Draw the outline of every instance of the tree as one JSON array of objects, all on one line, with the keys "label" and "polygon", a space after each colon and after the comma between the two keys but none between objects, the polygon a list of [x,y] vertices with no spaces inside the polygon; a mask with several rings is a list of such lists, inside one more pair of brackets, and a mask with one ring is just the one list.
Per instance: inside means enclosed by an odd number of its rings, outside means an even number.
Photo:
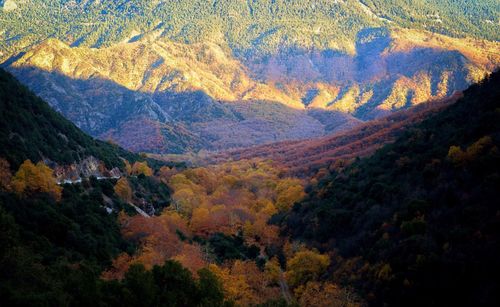
[{"label": "tree", "polygon": [[128,176],[130,176],[132,173],[132,167],[128,160],[124,159],[123,160],[123,161],[125,165],[125,171]]},{"label": "tree", "polygon": [[146,271],[145,267],[141,264],[132,264],[129,269],[125,275],[123,282],[124,286],[124,298],[128,306],[150,306],[154,305],[157,294],[157,288],[151,272]]},{"label": "tree", "polygon": [[451,146],[449,149],[448,154],[447,156],[450,161],[456,165],[460,165],[465,161],[466,157],[466,155],[459,146]]},{"label": "tree", "polygon": [[212,225],[211,226],[210,219],[210,213],[208,209],[203,207],[199,207],[194,209],[192,214],[191,223],[191,227],[192,231],[199,234],[208,233]]},{"label": "tree", "polygon": [[158,286],[159,292],[159,302],[171,304],[173,306],[197,306],[199,295],[198,297],[197,285],[193,279],[192,274],[177,261],[167,260],[163,266],[154,266],[152,271],[156,285]]},{"label": "tree", "polygon": [[142,162],[135,162],[132,167],[132,174],[136,175],[140,175],[142,174],[149,177],[153,175],[153,171],[148,165],[146,161]]},{"label": "tree", "polygon": [[215,274],[207,268],[203,268],[198,271],[199,280],[198,281],[198,286],[201,306],[223,306],[224,300],[224,296],[222,284]]},{"label": "tree", "polygon": [[23,195],[27,193],[46,193],[52,196],[57,201],[61,200],[62,188],[57,185],[55,178],[53,176],[53,170],[40,161],[35,166],[30,160],[26,160],[19,168],[12,180],[12,186],[15,192],[19,195]]},{"label": "tree", "polygon": [[304,189],[299,180],[295,179],[286,179],[279,183],[276,190],[277,190],[278,195],[276,203],[276,207],[281,211],[288,211],[292,207],[294,203],[300,201],[305,195]]},{"label": "tree", "polygon": [[126,178],[122,177],[117,182],[114,188],[115,193],[124,201],[127,202],[131,202],[132,200],[132,190],[128,181]]},{"label": "tree", "polygon": [[330,263],[330,259],[327,255],[323,255],[311,250],[306,250],[297,252],[294,257],[287,261],[287,269],[286,276],[289,283],[294,288],[305,284],[309,281],[317,280],[319,276],[325,272]]}]

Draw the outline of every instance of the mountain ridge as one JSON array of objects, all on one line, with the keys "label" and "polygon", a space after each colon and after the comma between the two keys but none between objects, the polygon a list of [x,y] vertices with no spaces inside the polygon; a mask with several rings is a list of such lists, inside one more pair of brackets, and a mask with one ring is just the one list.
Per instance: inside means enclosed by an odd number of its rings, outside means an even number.
[{"label": "mountain ridge", "polygon": [[[407,30],[369,29],[359,36],[359,54],[352,59],[349,55],[324,53],[315,55],[307,51],[283,51],[284,58],[270,58],[247,64],[236,59],[227,48],[211,43],[182,44],[159,38],[153,32],[133,41],[99,49],[82,47],[72,47],[56,39],[50,39],[9,63],[8,69],[61,112],[86,131],[96,137],[113,139],[129,149],[162,153],[177,153],[202,150],[218,150],[255,145],[275,141],[321,136],[336,131],[347,121],[346,130],[359,120],[369,120],[408,106],[451,95],[453,91],[462,89],[500,63],[500,56],[490,50],[499,50],[500,44],[484,42],[482,48],[478,41],[454,39]],[[144,123],[153,134],[142,142],[135,135],[133,121]],[[233,127],[254,136],[247,140],[243,137],[229,139],[227,133],[217,127]],[[277,123],[281,120],[285,123],[282,128]],[[339,119],[332,115],[344,113]],[[301,129],[287,128],[303,125]],[[258,66],[266,68],[261,73]],[[187,141],[175,144],[183,138]]]}]

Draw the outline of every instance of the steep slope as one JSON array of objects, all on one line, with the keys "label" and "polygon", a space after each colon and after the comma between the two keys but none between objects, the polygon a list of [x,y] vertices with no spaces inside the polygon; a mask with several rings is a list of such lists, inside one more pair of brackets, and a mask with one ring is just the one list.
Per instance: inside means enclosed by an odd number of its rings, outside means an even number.
[{"label": "steep slope", "polygon": [[[134,176],[124,177],[128,172],[123,172],[118,182],[127,182],[129,196],[125,199],[116,178],[86,178],[62,185],[57,185],[51,169],[43,163],[50,165],[89,161],[101,164],[104,160],[108,167],[123,166],[122,157],[132,160],[141,158],[116,146],[92,139],[63,117],[19,83],[12,75],[0,69],[0,306],[88,306],[94,304],[105,306],[140,306],[144,304],[160,306],[165,302],[189,306],[199,306],[205,304],[212,306],[223,306],[224,298],[219,279],[206,270],[199,271],[199,277],[195,280],[192,274],[178,262],[168,261],[147,270],[141,265],[135,265],[125,274],[124,281],[106,281],[101,278],[101,274],[119,253],[132,253],[135,248],[131,242],[124,240],[120,231],[119,214],[126,215],[136,213],[129,204],[146,205],[158,209],[168,205],[170,200],[169,189],[158,180],[151,177],[152,170],[144,163],[134,165],[130,170]],[[148,295],[131,284],[143,284],[147,280]],[[19,166],[20,161],[30,158],[37,164],[27,161]],[[143,167],[140,174],[134,173],[138,166]]]},{"label": "steep slope", "polygon": [[84,133],[72,123],[56,112],[45,102],[36,96],[21,84],[10,74],[0,68],[0,156],[6,158],[13,168],[17,168],[24,160],[29,159],[33,161],[45,160],[64,165],[80,162],[91,156],[103,162],[110,169],[116,167],[124,168],[121,157],[134,161],[139,157],[116,146],[94,139]]},{"label": "steep slope", "polygon": [[353,285],[375,306],[419,306],[423,305],[490,306],[498,302],[500,285],[496,277],[499,272],[499,237],[498,201],[500,165],[499,147],[500,143],[500,89],[500,73],[496,72],[478,85],[471,86],[458,102],[406,131],[394,144],[385,146],[372,156],[361,160],[344,169],[334,170],[317,184],[309,188],[310,192],[306,200],[295,206],[292,212],[283,219],[284,231],[321,249],[333,252],[335,262],[329,278],[337,282]]},{"label": "steep slope", "polygon": [[[183,152],[204,149],[215,150],[259,144],[278,140],[304,138],[319,136],[336,129],[346,128],[357,121],[349,115],[337,115],[338,120],[317,119],[318,112],[310,115],[299,99],[293,99],[272,86],[254,81],[248,77],[242,65],[228,55],[219,47],[212,44],[186,45],[157,41],[150,37],[137,42],[126,43],[103,49],[71,48],[60,41],[49,40],[27,53],[7,68],[64,115],[93,136],[112,140],[129,149],[153,152]],[[231,131],[241,133],[247,136],[231,136]],[[329,110],[320,113],[330,114]]]}]

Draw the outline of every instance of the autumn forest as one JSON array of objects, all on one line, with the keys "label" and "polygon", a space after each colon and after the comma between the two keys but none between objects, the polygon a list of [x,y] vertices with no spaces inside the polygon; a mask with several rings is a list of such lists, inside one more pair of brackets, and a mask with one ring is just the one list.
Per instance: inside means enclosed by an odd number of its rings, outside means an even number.
[{"label": "autumn forest", "polygon": [[250,1],[0,0],[0,306],[59,307],[299,307],[500,306],[500,7],[497,0],[394,1],[390,0],[256,0]]}]

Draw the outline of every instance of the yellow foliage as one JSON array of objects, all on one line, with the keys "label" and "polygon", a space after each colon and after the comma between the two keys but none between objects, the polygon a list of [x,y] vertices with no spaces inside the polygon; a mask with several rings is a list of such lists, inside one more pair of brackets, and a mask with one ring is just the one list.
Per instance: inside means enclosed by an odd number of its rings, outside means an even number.
[{"label": "yellow foliage", "polygon": [[35,165],[29,160],[25,160],[13,178],[11,183],[14,190],[17,194],[21,195],[32,192],[37,192],[48,193],[58,201],[61,199],[62,188],[58,186],[54,177],[53,176],[53,170],[46,166],[43,162],[39,162]]},{"label": "yellow foliage", "polygon": [[493,142],[491,138],[492,137],[486,136],[481,138],[477,141],[468,147],[466,151],[467,158],[472,160],[476,158],[480,155],[488,148],[492,146]]},{"label": "yellow foliage", "polygon": [[209,269],[222,281],[224,293],[225,297],[234,301],[237,306],[250,306],[260,304],[270,299],[278,297],[279,293],[279,289],[276,287],[270,287],[269,284],[270,280],[267,278],[267,274],[258,268],[254,261],[241,261],[237,260],[229,267],[225,267],[221,268],[214,264],[209,265]]},{"label": "yellow foliage", "polygon": [[123,161],[125,165],[125,169],[126,175],[130,176],[132,173],[132,167],[128,160],[124,159],[123,160]]},{"label": "yellow foliage", "polygon": [[209,265],[209,269],[221,280],[223,285],[224,297],[234,301],[238,305],[247,306],[255,302],[255,298],[246,280],[245,276],[232,274],[229,268],[221,268],[214,264]]},{"label": "yellow foliage", "polygon": [[493,142],[490,136],[486,136],[481,138],[477,141],[472,144],[464,151],[458,146],[451,146],[448,153],[448,159],[456,165],[463,165],[463,164],[474,160],[485,152],[485,151],[493,146]]},{"label": "yellow foliage", "polygon": [[281,274],[282,274],[280,265],[278,259],[274,256],[272,259],[266,262],[265,267],[265,273],[267,278],[271,283],[278,284],[278,283],[281,278]]},{"label": "yellow foliage", "polygon": [[151,176],[153,175],[153,171],[148,165],[146,161],[142,162],[135,162],[132,167],[132,174],[136,175],[140,175],[142,174],[146,176]]},{"label": "yellow foliage", "polygon": [[286,276],[289,283],[291,287],[297,287],[306,283],[309,281],[317,280],[319,276],[325,272],[330,263],[330,259],[327,255],[323,255],[314,251],[306,250],[305,251],[296,252],[295,256],[287,261],[287,269]]},{"label": "yellow foliage", "polygon": [[276,203],[276,206],[279,211],[288,211],[293,205],[295,203],[303,199],[305,193],[302,185],[298,179],[286,179],[279,183],[277,187],[277,191],[278,195]]},{"label": "yellow foliage", "polygon": [[193,191],[188,188],[184,188],[174,192],[172,196],[173,203],[176,211],[184,216],[190,217],[194,208],[198,202],[198,198],[193,192]]},{"label": "yellow foliage", "polygon": [[390,265],[391,264],[384,264],[377,273],[377,278],[381,279],[382,280],[390,280],[392,277],[392,269]]},{"label": "yellow foliage", "polygon": [[448,153],[448,159],[454,163],[455,164],[460,164],[464,162],[465,160],[465,154],[461,149],[460,147],[456,146],[451,146]]},{"label": "yellow foliage", "polygon": [[123,201],[127,202],[131,202],[132,200],[132,190],[127,179],[123,177],[119,179],[114,187],[115,192]]}]

